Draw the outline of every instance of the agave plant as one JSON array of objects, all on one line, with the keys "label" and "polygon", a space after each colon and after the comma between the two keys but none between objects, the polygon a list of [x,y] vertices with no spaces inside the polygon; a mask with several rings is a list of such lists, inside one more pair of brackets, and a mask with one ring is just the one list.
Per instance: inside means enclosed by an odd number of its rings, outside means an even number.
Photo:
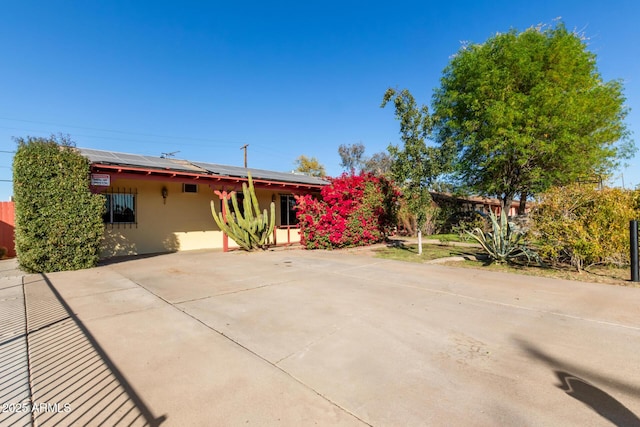
[{"label": "agave plant", "polygon": [[487,253],[492,260],[499,263],[510,262],[519,258],[526,258],[529,262],[533,259],[539,262],[539,257],[534,251],[528,248],[524,242],[524,232],[516,229],[515,225],[509,222],[503,209],[501,214],[499,223],[497,217],[492,211],[490,214],[492,232],[485,232],[479,228],[467,232],[470,236],[478,242]]}]

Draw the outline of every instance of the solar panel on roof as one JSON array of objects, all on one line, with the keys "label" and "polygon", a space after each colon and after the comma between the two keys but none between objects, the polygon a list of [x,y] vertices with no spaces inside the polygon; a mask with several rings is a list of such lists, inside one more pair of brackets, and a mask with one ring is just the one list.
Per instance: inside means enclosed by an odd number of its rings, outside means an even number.
[{"label": "solar panel on roof", "polygon": [[298,174],[240,167],[235,166],[223,165],[201,162],[192,162],[184,160],[147,156],[125,153],[119,153],[99,150],[79,148],[80,153],[85,156],[93,163],[113,164],[154,168],[160,170],[173,170],[200,173],[208,172],[212,174],[224,176],[243,178],[247,178],[247,171],[251,172],[253,178],[266,180],[316,185],[323,185],[328,182],[320,178]]},{"label": "solar panel on roof", "polygon": [[159,169],[167,169],[192,172],[202,172],[202,169],[187,162],[177,160],[158,157],[137,155],[135,154],[110,152],[98,150],[80,148],[79,151],[88,158],[91,162],[98,163],[118,164],[122,165],[148,167]]},{"label": "solar panel on roof", "polygon": [[246,168],[199,162],[194,162],[194,164],[212,173],[227,176],[240,177],[247,178],[247,170],[251,172],[252,177],[256,179],[260,179],[298,183],[317,185],[323,185],[327,183],[325,180],[315,177],[290,173],[271,171],[260,169]]}]

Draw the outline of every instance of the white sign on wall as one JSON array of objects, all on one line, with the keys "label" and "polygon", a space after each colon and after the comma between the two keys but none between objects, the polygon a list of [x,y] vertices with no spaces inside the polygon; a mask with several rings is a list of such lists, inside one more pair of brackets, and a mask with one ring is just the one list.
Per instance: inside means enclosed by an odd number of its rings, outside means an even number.
[{"label": "white sign on wall", "polygon": [[96,186],[110,186],[110,175],[108,174],[91,174],[91,185]]}]

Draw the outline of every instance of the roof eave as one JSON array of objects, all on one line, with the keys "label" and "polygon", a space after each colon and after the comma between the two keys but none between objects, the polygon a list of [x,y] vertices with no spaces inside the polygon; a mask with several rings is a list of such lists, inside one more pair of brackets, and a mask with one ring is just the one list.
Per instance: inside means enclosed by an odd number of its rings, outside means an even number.
[{"label": "roof eave", "polygon": [[[92,163],[91,168],[92,172],[99,173],[115,173],[121,175],[129,175],[130,178],[155,179],[161,178],[168,179],[193,180],[205,181],[209,183],[226,183],[235,184],[249,181],[247,177],[227,176],[214,174],[190,172],[168,169],[160,169],[101,163]],[[323,188],[324,184],[315,184],[281,181],[267,180],[254,177],[253,181],[256,186],[262,188],[274,188],[308,190],[319,190]]]}]

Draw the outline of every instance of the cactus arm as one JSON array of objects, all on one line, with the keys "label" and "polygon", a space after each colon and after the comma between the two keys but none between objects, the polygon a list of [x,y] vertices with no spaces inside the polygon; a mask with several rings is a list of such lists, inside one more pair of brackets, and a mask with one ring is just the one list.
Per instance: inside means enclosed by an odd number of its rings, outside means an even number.
[{"label": "cactus arm", "polygon": [[227,228],[225,223],[223,219],[223,215],[222,213],[218,214],[216,211],[215,206],[213,199],[210,203],[212,215],[214,219],[214,220],[220,229],[224,231],[225,228]]},{"label": "cactus arm", "polygon": [[[271,201],[270,208],[270,220],[268,224],[268,232],[266,233],[267,237],[267,242],[269,242],[269,240],[273,235],[273,231],[275,227],[276,218],[276,214],[275,203]],[[266,211],[265,213],[265,218],[266,216]]]},{"label": "cactus arm", "polygon": [[[213,218],[216,223],[220,229],[222,231],[244,249],[246,250],[250,250],[250,246],[247,244],[246,239],[242,234],[242,230],[238,228],[236,224],[233,219],[233,213],[231,216],[231,220],[228,215],[226,221],[225,221],[222,213],[217,213],[215,207],[214,201],[211,201],[210,204]],[[223,206],[223,210],[225,209]]]},{"label": "cactus arm", "polygon": [[254,210],[258,215],[260,211],[260,209],[259,204],[256,196],[252,178],[250,171],[248,174],[248,179],[250,196],[251,202],[253,205]]},{"label": "cactus arm", "polygon": [[266,208],[261,212],[250,172],[248,175],[248,186],[243,182],[242,189],[244,197],[243,202],[244,214],[241,213],[235,192],[231,194],[231,199],[233,212],[225,215],[227,206],[224,204],[221,213],[216,212],[215,203],[211,200],[211,212],[218,227],[244,249],[248,251],[255,249],[257,247],[263,249],[267,248],[275,226],[275,203],[271,201],[270,208],[270,217]]}]

